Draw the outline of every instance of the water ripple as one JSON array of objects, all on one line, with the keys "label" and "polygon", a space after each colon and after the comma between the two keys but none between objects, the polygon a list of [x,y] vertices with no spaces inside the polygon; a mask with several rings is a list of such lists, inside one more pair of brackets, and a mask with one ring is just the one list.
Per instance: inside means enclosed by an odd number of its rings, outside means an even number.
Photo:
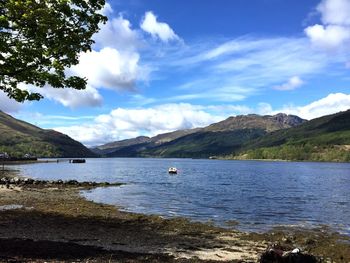
[{"label": "water ripple", "polygon": [[[158,214],[166,217],[179,216],[184,216],[192,219],[206,222],[210,220],[223,227],[228,220],[239,221],[238,227],[244,230],[262,231],[274,225],[315,224],[325,224],[340,228],[345,232],[349,234],[350,224],[350,164],[340,163],[314,163],[235,161],[176,159],[139,159],[117,158],[114,159],[88,159],[86,164],[76,166],[65,163],[28,165],[18,167],[22,174],[45,179],[69,179],[98,181],[121,182],[128,183],[121,187],[101,188],[81,193],[87,198],[96,201],[120,206],[128,211],[152,214]],[[181,172],[176,176],[168,176],[167,168],[176,166]]]}]

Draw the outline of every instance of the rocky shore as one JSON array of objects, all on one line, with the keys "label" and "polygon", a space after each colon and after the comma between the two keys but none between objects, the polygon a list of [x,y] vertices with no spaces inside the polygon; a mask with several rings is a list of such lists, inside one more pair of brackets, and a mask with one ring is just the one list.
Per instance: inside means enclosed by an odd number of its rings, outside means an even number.
[{"label": "rocky shore", "polygon": [[5,185],[8,189],[11,185],[15,186],[24,187],[36,186],[34,187],[59,187],[57,186],[64,187],[81,187],[86,189],[91,188],[100,187],[115,186],[119,186],[123,184],[119,183],[115,183],[103,182],[99,183],[90,181],[84,182],[79,182],[76,180],[65,180],[67,181],[59,180],[36,180],[31,178],[12,176],[3,176],[5,177],[0,177],[0,185]]},{"label": "rocky shore", "polygon": [[312,254],[320,262],[350,262],[350,242],[349,238],[336,233],[325,227],[314,229],[276,228],[265,234],[247,233],[215,227],[209,224],[195,223],[182,218],[166,219],[156,216],[151,216],[122,212],[113,206],[95,203],[86,200],[79,195],[80,191],[97,187],[118,187],[119,183],[114,184],[90,182],[64,181],[60,180],[54,181],[35,180],[28,178],[1,176],[0,181],[0,262],[216,262],[220,261],[237,262],[259,262],[261,255],[265,252],[271,252],[270,248],[282,250],[291,250],[298,247],[303,254]]}]

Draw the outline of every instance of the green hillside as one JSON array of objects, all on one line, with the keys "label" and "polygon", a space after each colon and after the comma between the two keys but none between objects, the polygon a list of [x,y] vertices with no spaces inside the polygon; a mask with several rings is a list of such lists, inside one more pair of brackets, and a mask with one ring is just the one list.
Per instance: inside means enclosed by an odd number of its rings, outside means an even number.
[{"label": "green hillside", "polygon": [[262,129],[238,129],[240,130],[216,132],[200,132],[188,135],[150,149],[146,150],[141,153],[142,156],[171,157],[184,158],[206,158],[213,156],[221,155],[230,153],[235,150],[240,148],[245,141],[254,139],[264,135],[267,132]]},{"label": "green hillside", "polygon": [[23,155],[28,154],[39,157],[94,157],[97,156],[80,143],[61,133],[51,130],[45,130],[25,122],[16,119],[0,111],[0,152],[6,152],[13,157],[23,157]]},{"label": "green hillside", "polygon": [[210,156],[225,155],[239,150],[244,143],[262,136],[268,132],[295,126],[306,121],[294,115],[279,114],[272,116],[268,115],[262,116],[252,114],[226,118],[227,119],[203,128],[176,131],[155,136],[151,138],[145,137],[141,137],[110,143],[93,148],[92,150],[107,157],[177,157],[206,158]]},{"label": "green hillside", "polygon": [[143,136],[140,136],[135,138],[118,141],[113,142],[98,146],[92,148],[91,150],[97,154],[104,156],[123,157],[127,157],[140,156],[140,152],[147,149],[152,148],[177,139],[178,138],[200,131],[200,129],[188,129],[186,130],[180,130],[168,133],[160,134],[151,138]]},{"label": "green hillside", "polygon": [[237,154],[233,154],[230,158],[243,159],[273,159],[296,160],[331,161],[339,161],[350,162],[350,110],[315,119],[305,123],[299,126],[283,130],[276,131],[253,141],[244,144],[242,150]]}]

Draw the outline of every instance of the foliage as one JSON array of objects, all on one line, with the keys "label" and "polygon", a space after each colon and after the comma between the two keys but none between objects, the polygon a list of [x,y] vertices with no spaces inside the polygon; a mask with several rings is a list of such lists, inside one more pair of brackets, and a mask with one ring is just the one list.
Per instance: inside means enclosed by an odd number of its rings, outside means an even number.
[{"label": "foliage", "polygon": [[105,0],[0,0],[0,90],[4,91],[9,97],[21,102],[28,100],[38,100],[43,97],[38,93],[31,93],[18,87],[19,83],[32,84],[39,87],[43,87],[47,84],[55,88],[62,88],[67,87],[77,89],[84,89],[86,85],[86,79],[75,76],[67,76],[65,69],[78,63],[78,53],[89,51],[93,43],[92,36],[98,29],[99,24],[106,21],[106,17],[97,12],[104,7]]},{"label": "foliage", "polygon": [[285,160],[308,161],[327,161],[346,162],[350,162],[350,151],[345,148],[341,146],[322,146],[300,145],[283,145],[281,146],[264,148],[260,148],[252,150],[248,150],[246,153],[235,157],[235,159],[256,159],[279,160]]},{"label": "foliage", "polygon": [[330,161],[337,161],[350,162],[350,110],[347,111],[315,119],[296,127],[284,130],[277,131],[255,140],[245,143],[241,149],[240,153],[231,155],[230,158],[241,159],[271,159],[294,160]]},{"label": "foliage", "polygon": [[161,144],[143,143],[136,145],[132,145],[110,153],[106,156],[111,157],[133,157],[137,156],[146,157],[168,157],[191,158],[206,158],[210,156],[217,155],[227,154],[240,148],[244,142],[261,136],[267,132],[261,129],[242,129],[240,130],[213,132],[198,132],[186,135],[166,143]]}]

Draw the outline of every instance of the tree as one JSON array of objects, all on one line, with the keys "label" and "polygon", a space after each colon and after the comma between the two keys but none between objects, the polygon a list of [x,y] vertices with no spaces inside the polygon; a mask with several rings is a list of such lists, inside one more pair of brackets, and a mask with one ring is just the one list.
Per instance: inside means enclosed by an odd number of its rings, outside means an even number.
[{"label": "tree", "polygon": [[65,69],[77,64],[79,53],[89,51],[93,42],[92,35],[99,30],[99,24],[107,22],[107,18],[98,12],[105,6],[105,0],[0,0],[0,90],[4,91],[9,97],[21,102],[28,100],[40,100],[43,95],[18,88],[19,83],[30,84],[43,88],[46,84],[56,88],[65,88],[84,89],[86,85],[86,79],[76,76],[67,76]]}]

